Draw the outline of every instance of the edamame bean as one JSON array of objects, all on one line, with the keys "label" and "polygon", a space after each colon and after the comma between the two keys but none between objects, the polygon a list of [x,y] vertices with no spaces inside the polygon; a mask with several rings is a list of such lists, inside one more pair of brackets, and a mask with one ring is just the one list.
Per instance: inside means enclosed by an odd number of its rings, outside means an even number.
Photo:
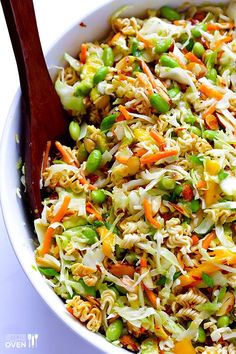
[{"label": "edamame bean", "polygon": [[94,85],[95,83],[96,85],[100,82],[104,80],[109,71],[108,67],[105,66],[103,67],[98,68],[98,69],[95,74],[93,78]]},{"label": "edamame bean", "polygon": [[98,150],[96,149],[92,151],[88,157],[86,165],[86,169],[89,173],[93,173],[94,172],[100,167],[102,156],[101,152]]},{"label": "edamame bean", "polygon": [[158,344],[157,340],[154,338],[146,338],[141,344],[141,350],[140,354],[157,354],[159,353]]},{"label": "edamame bean", "polygon": [[149,97],[151,106],[156,109],[157,112],[160,113],[167,113],[165,112],[169,111],[170,107],[169,103],[161,96],[158,94],[154,93]]},{"label": "edamame bean", "polygon": [[167,51],[170,47],[172,42],[171,38],[164,38],[166,39],[161,39],[156,43],[155,50],[154,48],[155,53],[160,54],[167,52]]},{"label": "edamame bean", "polygon": [[103,51],[103,53],[102,58],[105,66],[113,66],[114,62],[114,56],[113,51],[111,47],[105,47]]},{"label": "edamame bean", "polygon": [[201,130],[197,127],[195,126],[193,126],[189,128],[189,131],[194,134],[200,137],[202,134]]},{"label": "edamame bean", "polygon": [[207,77],[209,79],[215,83],[217,78],[217,70],[214,68],[212,68],[208,70]]},{"label": "edamame bean", "polygon": [[170,21],[179,20],[181,19],[181,17],[179,13],[174,9],[168,6],[162,6],[160,9],[160,13],[162,17]]},{"label": "edamame bean", "polygon": [[204,329],[201,327],[199,327],[198,330],[198,336],[197,341],[200,343],[205,343],[206,337],[206,335]]},{"label": "edamame bean", "polygon": [[106,196],[103,190],[99,189],[95,190],[94,189],[91,193],[91,197],[92,201],[99,204],[103,203],[106,199]]},{"label": "edamame bean", "polygon": [[110,129],[113,125],[114,124],[117,117],[117,114],[113,114],[106,116],[102,121],[100,125],[101,132],[102,131],[106,131]]},{"label": "edamame bean", "polygon": [[123,323],[121,319],[116,319],[118,320],[113,321],[108,327],[106,331],[106,337],[108,341],[112,342],[119,339],[122,333],[123,329]]},{"label": "edamame bean", "polygon": [[192,211],[192,212],[196,213],[200,208],[200,204],[199,200],[192,200],[190,203],[190,207]]},{"label": "edamame bean", "polygon": [[75,92],[76,96],[84,96],[88,95],[92,88],[93,87],[92,82],[89,81],[91,80],[82,80],[78,85]]},{"label": "edamame bean", "polygon": [[222,316],[218,318],[217,322],[217,326],[218,328],[227,327],[229,325],[230,321],[229,317],[225,315],[226,316]]},{"label": "edamame bean", "polygon": [[92,229],[92,228],[88,226],[83,226],[85,227],[82,227],[81,231],[84,237],[86,238],[87,244],[92,245],[90,244],[94,244],[97,240],[97,235],[96,231]]},{"label": "edamame bean", "polygon": [[168,95],[172,98],[176,97],[181,91],[179,87],[177,86],[175,87],[174,87],[168,90]]},{"label": "edamame bean", "polygon": [[208,140],[212,141],[216,138],[218,133],[216,132],[218,131],[209,130],[205,130],[203,133],[203,138],[207,139]]},{"label": "edamame bean", "polygon": [[69,125],[69,131],[71,138],[75,141],[77,141],[80,135],[80,127],[79,123],[75,121],[71,121]]},{"label": "edamame bean", "polygon": [[208,69],[212,68],[215,64],[217,55],[215,51],[214,53],[212,50],[207,50],[205,54],[205,56],[204,61]]},{"label": "edamame bean", "polygon": [[172,68],[179,67],[179,65],[177,61],[173,58],[171,57],[167,54],[163,54],[160,58],[160,64],[163,66]]},{"label": "edamame bean", "polygon": [[182,192],[183,188],[181,185],[177,185],[174,190],[175,197],[176,196],[180,196]]},{"label": "edamame bean", "polygon": [[195,42],[195,43],[192,50],[193,54],[197,56],[199,58],[201,58],[203,54],[205,51],[205,49],[203,45],[199,42]]},{"label": "edamame bean", "polygon": [[200,32],[205,31],[206,31],[206,24],[204,23],[203,23],[196,25],[191,31],[192,35],[196,38],[197,38],[201,37],[202,33]]},{"label": "edamame bean", "polygon": [[163,177],[158,184],[159,188],[166,190],[173,190],[175,188],[176,184],[176,182],[172,179],[168,177]]},{"label": "edamame bean", "polygon": [[192,114],[190,114],[184,118],[185,123],[193,125],[196,121],[196,117]]}]

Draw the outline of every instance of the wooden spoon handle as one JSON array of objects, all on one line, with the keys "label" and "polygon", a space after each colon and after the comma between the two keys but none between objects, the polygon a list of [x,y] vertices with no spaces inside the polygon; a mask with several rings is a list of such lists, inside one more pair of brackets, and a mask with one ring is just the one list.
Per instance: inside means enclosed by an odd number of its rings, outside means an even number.
[{"label": "wooden spoon handle", "polygon": [[[37,27],[35,14],[32,0],[1,0],[2,6],[4,13],[13,48],[18,68],[20,80],[21,88],[26,107],[30,109],[31,96],[36,94],[40,95],[38,98],[40,102],[45,93],[37,89],[38,85],[37,79],[39,81],[44,81],[45,87],[49,87],[48,81],[51,81],[45,62],[41,46]],[[42,82],[39,84],[42,88]]]}]

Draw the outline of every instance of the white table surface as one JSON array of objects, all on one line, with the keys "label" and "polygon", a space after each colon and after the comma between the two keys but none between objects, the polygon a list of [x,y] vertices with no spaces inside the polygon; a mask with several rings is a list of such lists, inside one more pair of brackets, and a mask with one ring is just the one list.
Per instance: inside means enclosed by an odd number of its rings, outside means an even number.
[{"label": "white table surface", "polygon": [[[97,350],[73,332],[53,313],[36,292],[29,281],[21,268],[12,248],[7,235],[1,213],[0,216],[0,354],[24,353],[41,354],[101,354],[101,351]],[[99,5],[107,2],[110,0],[34,0],[35,10],[43,49],[44,53],[62,33],[80,20],[86,14]],[[2,135],[3,128],[11,102],[19,84],[17,70],[8,34],[3,15],[2,10],[0,5],[0,135]],[[11,344],[17,344],[17,335],[38,334],[37,348],[29,348],[27,342],[27,348],[11,348],[9,342],[9,335],[13,335]],[[22,343],[23,337],[18,341]]]}]

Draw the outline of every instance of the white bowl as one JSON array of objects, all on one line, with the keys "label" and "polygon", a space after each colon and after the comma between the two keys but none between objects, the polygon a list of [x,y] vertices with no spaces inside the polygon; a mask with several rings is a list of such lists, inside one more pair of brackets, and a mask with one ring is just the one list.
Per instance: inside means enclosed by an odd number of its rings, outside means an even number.
[{"label": "white bowl", "polygon": [[[32,230],[27,219],[22,200],[17,196],[16,191],[20,184],[20,174],[16,167],[17,162],[20,156],[19,145],[16,141],[16,133],[22,140],[21,133],[21,95],[19,90],[16,94],[12,103],[4,130],[1,144],[0,161],[0,169],[1,173],[0,186],[0,195],[4,219],[10,240],[23,269],[35,288],[51,309],[74,331],[103,352],[106,353],[120,354],[126,351],[107,342],[102,336],[90,332],[67,312],[63,303],[60,299],[45,282],[40,274],[31,267],[35,264],[34,255],[34,248],[32,234]],[[77,25],[72,28],[57,42],[53,46],[46,56],[48,66],[64,64],[62,58],[65,51],[73,55],[77,54],[81,43],[87,41],[92,41],[96,39],[100,39],[109,31],[109,19],[112,13],[124,5],[134,5],[124,13],[130,15],[141,15],[148,8],[156,8],[166,4],[165,0],[128,0],[112,1],[97,9],[85,18],[78,18],[78,23],[83,21],[88,27],[81,27]],[[178,0],[169,0],[168,5],[179,6],[184,1]],[[193,1],[189,0],[190,3],[201,4],[201,0]],[[228,1],[217,0],[213,3]]]}]

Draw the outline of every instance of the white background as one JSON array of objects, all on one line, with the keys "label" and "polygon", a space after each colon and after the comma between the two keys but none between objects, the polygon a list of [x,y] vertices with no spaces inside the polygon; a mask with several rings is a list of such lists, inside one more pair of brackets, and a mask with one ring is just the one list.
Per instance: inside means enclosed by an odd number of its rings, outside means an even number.
[{"label": "white background", "polygon": [[[21,268],[8,239],[1,213],[0,216],[0,354],[24,353],[41,354],[101,354],[101,352],[90,345],[64,325],[60,319],[58,319],[39,296],[34,289]],[[41,41],[44,53],[60,37],[63,32],[74,24],[81,21],[84,16],[93,9],[98,6],[110,0],[34,0],[35,9]],[[0,136],[2,133],[4,124],[12,100],[19,84],[17,70],[2,10],[0,5]],[[5,344],[6,336],[10,334],[28,334],[38,333],[38,342],[37,349],[6,349]]]}]

